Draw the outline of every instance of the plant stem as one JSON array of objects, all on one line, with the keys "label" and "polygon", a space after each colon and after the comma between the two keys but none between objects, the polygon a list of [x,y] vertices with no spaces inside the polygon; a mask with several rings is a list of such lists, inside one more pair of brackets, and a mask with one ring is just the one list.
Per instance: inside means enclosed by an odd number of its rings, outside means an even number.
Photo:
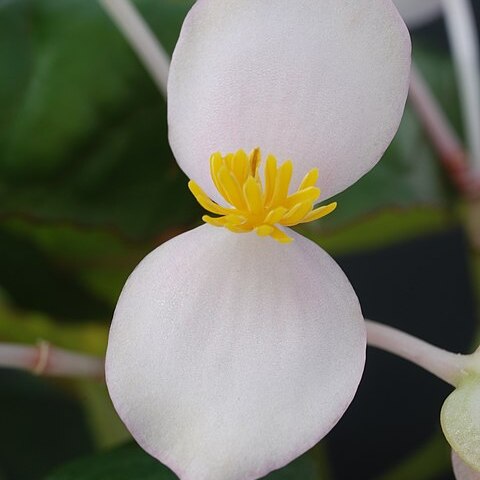
[{"label": "plant stem", "polygon": [[103,378],[104,374],[104,362],[101,358],[72,352],[52,346],[47,342],[42,341],[36,346],[14,344],[0,343],[0,367],[12,368],[28,370],[38,375],[53,376],[58,377],[62,376],[69,377],[84,377]]},{"label": "plant stem", "polygon": [[464,376],[469,358],[467,355],[455,354],[439,348],[408,334],[389,326],[366,320],[367,334],[367,339],[370,346],[384,350],[407,360],[423,368],[439,378],[452,385],[457,386],[460,379]]},{"label": "plant stem", "polygon": [[438,102],[431,92],[426,82],[417,67],[413,63],[411,75],[409,98],[419,117],[434,147],[438,153],[454,184],[463,192],[465,189],[465,180],[468,167],[466,161],[466,154],[457,134],[444,113]]},{"label": "plant stem", "polygon": [[167,85],[170,62],[169,56],[132,3],[128,0],[100,0],[101,4],[122,32],[149,72],[159,89],[166,98],[167,94]]},{"label": "plant stem", "polygon": [[[413,336],[392,327],[371,321],[365,320],[367,331],[368,345],[381,349],[410,361],[430,372],[451,385],[456,386],[469,368],[472,356],[452,353],[434,346]],[[42,341],[36,346],[17,344],[0,343],[0,367],[23,369],[39,375],[51,376],[104,378],[104,360],[98,357],[72,352],[52,346],[48,342]]]},{"label": "plant stem", "polygon": [[480,69],[478,43],[478,33],[476,28],[474,15],[470,0],[442,0],[443,7],[451,48],[455,63],[460,95],[463,106],[464,124],[470,155],[472,176],[480,176]]}]

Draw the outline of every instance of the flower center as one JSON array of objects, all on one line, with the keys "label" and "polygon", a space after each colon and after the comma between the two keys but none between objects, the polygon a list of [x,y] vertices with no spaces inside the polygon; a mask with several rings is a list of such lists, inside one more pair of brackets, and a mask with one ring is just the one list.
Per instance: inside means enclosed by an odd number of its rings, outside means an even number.
[{"label": "flower center", "polygon": [[221,217],[202,216],[203,221],[214,226],[225,227],[236,233],[245,233],[254,231],[260,236],[269,236],[282,243],[288,243],[294,240],[276,225],[281,225],[287,227],[316,220],[330,214],[337,206],[336,202],[313,209],[314,204],[320,195],[320,188],[314,187],[319,175],[316,167],[306,174],[296,192],[289,195],[289,188],[293,170],[293,163],[289,160],[278,166],[276,157],[272,155],[267,156],[264,172],[264,185],[259,174],[261,159],[260,149],[256,148],[248,155],[242,150],[223,156],[219,153],[214,153],[210,159],[211,177],[220,194],[231,207],[224,207],[211,200],[195,182],[190,181],[188,185],[192,193],[203,208]]}]

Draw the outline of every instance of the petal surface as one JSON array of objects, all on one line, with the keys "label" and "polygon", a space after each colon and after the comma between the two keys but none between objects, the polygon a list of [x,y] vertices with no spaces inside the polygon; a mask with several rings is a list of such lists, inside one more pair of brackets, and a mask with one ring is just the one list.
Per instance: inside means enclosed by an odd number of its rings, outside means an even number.
[{"label": "petal surface", "polygon": [[441,0],[394,0],[394,2],[408,26],[413,28],[424,24],[432,20],[440,15],[442,9]]},{"label": "petal surface", "polygon": [[116,309],[110,334],[106,363],[107,384],[117,412],[140,445],[149,453],[170,467],[182,480],[242,480],[258,478],[285,465],[318,442],[339,420],[354,396],[363,371],[366,345],[365,328],[357,297],[341,269],[321,248],[293,232],[296,241],[288,246],[253,234],[234,234],[226,230],[205,225],[163,244],[143,260],[126,283]]},{"label": "petal surface", "polygon": [[445,401],[441,413],[441,422],[443,431],[452,448],[461,459],[472,468],[480,470],[480,378],[472,374],[464,380],[461,385],[454,390]]},{"label": "petal surface", "polygon": [[209,156],[216,151],[226,153],[260,147],[265,154],[272,153],[281,161],[291,159],[294,163],[293,184],[298,184],[307,172],[316,166],[320,172],[319,186],[324,200],[351,185],[376,164],[396,133],[403,111],[408,89],[410,65],[410,38],[404,23],[391,0],[361,0],[349,1],[327,0],[198,0],[185,20],[172,60],[168,89],[169,104],[168,109],[170,143],[180,167],[213,198],[218,198],[209,175]]},{"label": "petal surface", "polygon": [[469,466],[452,450],[452,465],[456,480],[480,480],[480,472],[473,469]]}]

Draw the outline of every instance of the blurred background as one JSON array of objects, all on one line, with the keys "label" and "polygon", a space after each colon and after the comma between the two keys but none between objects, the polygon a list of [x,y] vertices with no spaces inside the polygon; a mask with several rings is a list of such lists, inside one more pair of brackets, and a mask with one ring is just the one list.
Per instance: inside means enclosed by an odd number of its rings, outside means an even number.
[{"label": "blurred background", "polygon": [[[169,238],[199,224],[202,212],[187,189],[187,180],[174,161],[167,140],[166,107],[164,99],[116,27],[95,0],[0,0],[0,341],[35,344],[41,339],[70,350],[103,356],[114,305],[127,276],[143,256]],[[336,258],[353,283],[367,317],[390,324],[452,351],[470,352],[478,342],[478,310],[480,294],[480,251],[472,246],[472,231],[464,228],[470,207],[453,186],[410,104],[398,134],[379,166],[339,197],[337,213],[302,230]],[[0,480],[172,480],[176,477],[134,445],[112,408],[102,380],[54,380],[0,367]],[[325,441],[284,469],[269,476],[272,480],[364,480],[452,480],[448,446],[439,427],[439,410],[450,389],[439,380],[395,357],[370,349],[363,383],[349,411]],[[414,59],[459,134],[463,136],[461,109],[444,23],[441,18],[413,31]],[[140,0],[136,4],[166,49],[171,53],[191,0]],[[480,3],[475,0],[476,17],[480,18]]]}]

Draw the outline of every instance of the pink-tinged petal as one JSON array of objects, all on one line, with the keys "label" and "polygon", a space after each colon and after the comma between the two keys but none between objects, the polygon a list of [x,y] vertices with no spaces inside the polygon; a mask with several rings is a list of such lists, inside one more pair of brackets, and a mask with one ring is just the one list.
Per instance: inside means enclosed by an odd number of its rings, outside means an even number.
[{"label": "pink-tinged petal", "polygon": [[205,225],[163,244],[144,259],[129,278],[118,302],[110,334],[106,363],[107,385],[117,411],[137,441],[146,451],[170,467],[184,480],[245,480],[258,478],[286,464],[310,448],[329,432],[343,414],[354,396],[364,368],[366,339],[364,322],[357,298],[350,284],[337,264],[317,245],[291,231],[295,241],[288,246],[253,234],[234,234],[226,230]]},{"label": "pink-tinged petal", "polygon": [[422,25],[432,20],[440,15],[442,9],[441,0],[393,0],[405,21],[412,28]]},{"label": "pink-tinged petal", "polygon": [[480,480],[480,471],[475,470],[469,466],[452,450],[452,465],[456,480]]},{"label": "pink-tinged petal", "polygon": [[293,185],[297,185],[305,173],[317,166],[320,172],[319,186],[325,199],[350,186],[376,164],[396,133],[403,111],[408,89],[410,65],[410,40],[405,24],[390,0],[360,0],[350,1],[328,0],[198,0],[187,17],[173,56],[168,87],[170,144],[181,168],[213,198],[219,199],[209,175],[209,156],[218,150],[224,153],[260,147],[265,154],[272,153],[281,161],[291,159],[295,165]]}]

